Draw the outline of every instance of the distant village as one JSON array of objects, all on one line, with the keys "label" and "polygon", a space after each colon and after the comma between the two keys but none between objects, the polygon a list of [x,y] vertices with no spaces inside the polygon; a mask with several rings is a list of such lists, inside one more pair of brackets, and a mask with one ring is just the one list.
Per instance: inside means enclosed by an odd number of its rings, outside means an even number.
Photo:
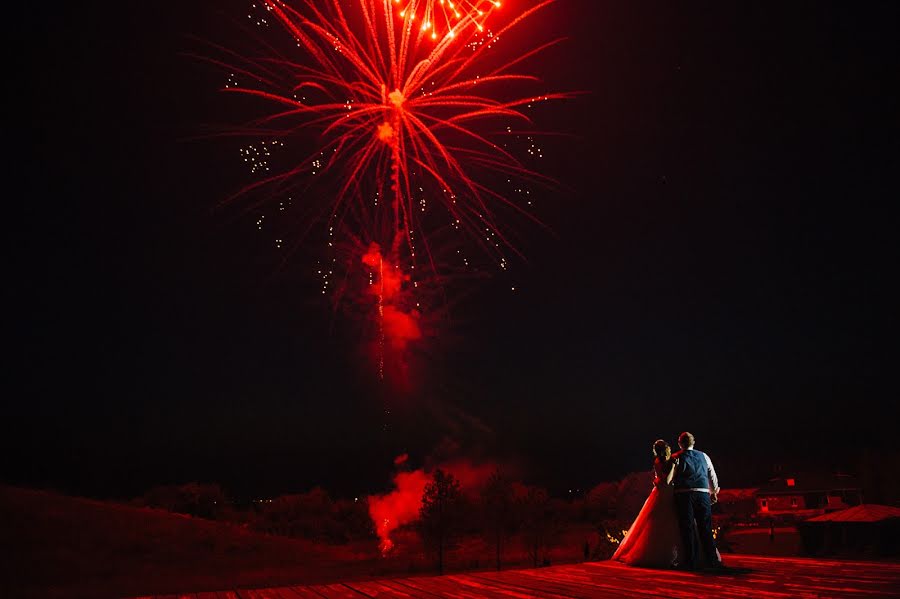
[{"label": "distant village", "polygon": [[[865,503],[862,486],[856,477],[846,474],[799,473],[773,478],[758,488],[724,489],[720,492],[715,510],[715,521],[718,528],[729,530],[728,541],[740,542],[742,536],[756,535],[756,542],[748,541],[755,549],[764,553],[766,543],[772,546],[772,553],[818,555],[897,556],[900,536],[900,507]],[[782,542],[786,536],[789,543]]]}]

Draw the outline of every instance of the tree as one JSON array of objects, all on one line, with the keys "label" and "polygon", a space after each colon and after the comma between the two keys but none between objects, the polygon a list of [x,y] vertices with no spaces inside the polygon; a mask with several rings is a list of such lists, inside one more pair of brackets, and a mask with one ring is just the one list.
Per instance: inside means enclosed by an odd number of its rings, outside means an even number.
[{"label": "tree", "polygon": [[553,516],[548,493],[545,489],[537,487],[526,487],[523,494],[518,498],[518,509],[521,524],[524,530],[529,554],[536,568],[539,564],[540,551],[547,545],[551,530]]},{"label": "tree", "polygon": [[486,528],[495,544],[496,566],[497,571],[501,569],[502,546],[505,535],[510,531],[513,525],[512,513],[513,495],[513,489],[510,481],[504,477],[498,468],[491,475],[482,491],[482,503],[486,520]]},{"label": "tree", "polygon": [[339,500],[334,503],[333,513],[335,522],[342,535],[343,542],[377,539],[372,520],[369,514],[367,501]]},{"label": "tree", "polygon": [[432,482],[427,484],[424,491],[420,511],[420,526],[426,546],[436,551],[438,570],[439,574],[443,574],[444,556],[446,550],[458,524],[462,496],[459,483],[452,475],[438,468],[434,473]]},{"label": "tree", "polygon": [[160,486],[152,488],[143,497],[143,503],[150,507],[159,508],[176,513],[180,513],[202,518],[213,519],[228,505],[228,499],[218,484],[203,484],[195,482],[191,482],[177,486]]},{"label": "tree", "polygon": [[616,514],[618,491],[618,483],[606,482],[597,485],[588,493],[586,505],[587,503],[588,518],[591,523],[595,525],[607,520],[614,518]]},{"label": "tree", "polygon": [[616,500],[616,517],[620,522],[631,523],[636,518],[653,487],[653,474],[650,470],[627,474],[619,484]]},{"label": "tree", "polygon": [[327,492],[317,486],[306,493],[280,496],[260,504],[260,515],[258,527],[267,533],[325,542],[332,540],[333,519],[332,515],[333,503]]}]

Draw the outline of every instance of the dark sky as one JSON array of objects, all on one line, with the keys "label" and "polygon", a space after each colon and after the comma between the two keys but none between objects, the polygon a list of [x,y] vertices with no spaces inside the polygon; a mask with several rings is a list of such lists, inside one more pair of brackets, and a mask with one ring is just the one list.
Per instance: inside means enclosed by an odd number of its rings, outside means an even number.
[{"label": "dark sky", "polygon": [[[215,480],[237,495],[303,490],[319,482],[339,495],[379,490],[388,480],[393,455],[408,450],[416,464],[454,444],[456,456],[512,462],[526,479],[558,489],[588,485],[646,467],[651,442],[689,428],[715,459],[724,482],[755,483],[777,463],[850,464],[856,447],[886,448],[896,443],[896,309],[889,294],[898,270],[895,225],[889,210],[898,196],[898,106],[889,84],[898,71],[897,3],[683,3],[562,0],[542,26],[572,38],[539,62],[552,86],[589,92],[548,117],[547,127],[573,132],[574,138],[546,144],[547,169],[565,185],[542,196],[538,209],[555,234],[524,226],[528,263],[516,263],[515,277],[476,282],[454,309],[454,328],[430,363],[428,381],[413,397],[393,398],[361,374],[345,325],[334,324],[308,273],[316,257],[299,251],[287,258],[253,227],[254,215],[214,210],[219,201],[245,181],[234,169],[235,145],[182,141],[226,116],[218,74],[183,55],[198,49],[190,34],[214,39],[227,11],[240,15],[246,3],[227,2],[33,8],[17,24],[8,152],[14,152],[6,195],[12,268],[4,286],[11,332],[0,474],[5,481],[100,496],[129,496],[161,483]],[[385,407],[392,409],[389,434],[383,431]]]}]

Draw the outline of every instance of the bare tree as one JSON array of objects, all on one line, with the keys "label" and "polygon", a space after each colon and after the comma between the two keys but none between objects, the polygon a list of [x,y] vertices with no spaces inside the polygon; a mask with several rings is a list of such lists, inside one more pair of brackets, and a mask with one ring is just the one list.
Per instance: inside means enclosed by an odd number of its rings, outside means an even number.
[{"label": "bare tree", "polygon": [[438,572],[443,574],[445,552],[458,524],[460,507],[462,499],[459,482],[449,473],[437,468],[434,473],[432,481],[425,487],[420,512],[421,521],[420,526],[426,546],[436,551]]},{"label": "bare tree", "polygon": [[191,482],[177,486],[160,486],[152,488],[142,497],[142,503],[147,506],[209,519],[214,519],[220,511],[226,507],[228,500],[221,488],[216,484],[203,484],[195,482]]},{"label": "bare tree", "polygon": [[495,544],[496,570],[501,570],[502,546],[505,537],[510,531],[513,525],[512,509],[513,503],[513,489],[510,481],[504,477],[498,468],[490,477],[482,492],[482,502],[486,523],[486,528]]},{"label": "bare tree", "polygon": [[553,514],[550,505],[548,492],[544,489],[536,487],[527,487],[526,491],[518,500],[518,508],[520,521],[524,531],[529,553],[535,567],[540,565],[539,559],[541,550],[545,548],[549,537]]}]

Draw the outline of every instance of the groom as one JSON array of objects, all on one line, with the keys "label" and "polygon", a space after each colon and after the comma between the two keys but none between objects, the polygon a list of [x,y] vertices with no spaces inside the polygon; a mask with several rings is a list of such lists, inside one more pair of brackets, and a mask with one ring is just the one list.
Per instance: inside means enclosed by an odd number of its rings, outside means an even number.
[{"label": "groom", "polygon": [[724,569],[712,533],[712,523],[711,506],[715,501],[719,489],[717,477],[711,459],[704,453],[694,449],[694,436],[689,432],[682,432],[678,439],[681,450],[671,457],[677,459],[673,481],[676,506],[684,547],[687,554],[681,566],[690,570],[697,570],[699,559],[697,537],[694,533],[694,523],[696,522],[700,545],[707,560],[713,569]]}]

